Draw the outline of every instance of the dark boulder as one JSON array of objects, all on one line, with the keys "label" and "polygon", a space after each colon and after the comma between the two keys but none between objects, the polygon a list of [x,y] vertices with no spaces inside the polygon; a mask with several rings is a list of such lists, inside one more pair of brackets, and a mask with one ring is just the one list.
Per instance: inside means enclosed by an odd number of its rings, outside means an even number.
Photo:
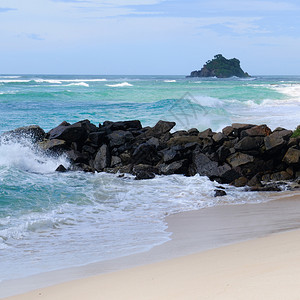
[{"label": "dark boulder", "polygon": [[65,140],[53,139],[51,140],[45,140],[41,142],[38,143],[39,146],[43,151],[56,153],[60,153],[70,148],[68,146]]},{"label": "dark boulder", "polygon": [[75,150],[71,150],[66,152],[69,159],[74,163],[88,163],[89,157],[89,155],[87,154],[85,154]]},{"label": "dark boulder", "polygon": [[250,155],[239,152],[237,152],[227,158],[227,162],[234,168],[250,163],[254,161],[254,157]]},{"label": "dark boulder", "polygon": [[236,179],[235,179],[233,183],[234,186],[238,187],[242,187],[246,185],[247,185],[248,181],[249,180],[245,177],[240,177]]},{"label": "dark boulder", "polygon": [[176,124],[175,122],[171,122],[159,120],[156,125],[153,127],[149,129],[145,132],[145,135],[149,137],[155,137],[159,138],[163,135],[169,132]]},{"label": "dark boulder", "polygon": [[141,171],[137,172],[137,173],[135,177],[135,180],[140,180],[153,179],[155,176],[155,174],[151,172],[145,171]]},{"label": "dark boulder", "polygon": [[192,143],[202,144],[200,143],[202,143],[200,138],[197,136],[178,136],[176,137],[172,137],[167,143],[168,147],[171,147],[179,145],[182,146]]},{"label": "dark boulder", "polygon": [[97,132],[91,132],[88,136],[88,141],[95,145],[99,146],[105,142],[106,140],[106,132],[104,131],[101,131]]},{"label": "dark boulder", "polygon": [[58,139],[63,140],[69,143],[74,142],[82,142],[86,139],[87,135],[87,133],[84,127],[80,123],[76,123],[72,125],[61,125],[49,131],[49,138],[50,140],[54,139]]},{"label": "dark boulder", "polygon": [[296,165],[300,163],[300,150],[293,148],[289,148],[285,155],[283,159],[283,161],[289,165]]},{"label": "dark boulder", "polygon": [[158,174],[158,168],[148,165],[140,164],[133,167],[132,172],[135,176],[136,175],[135,179],[138,180],[147,179],[151,179],[155,177],[155,174]]},{"label": "dark boulder", "polygon": [[109,146],[112,148],[118,146],[124,145],[126,142],[130,142],[133,141],[134,138],[131,132],[129,131],[117,130],[115,131],[114,131],[110,134],[107,137],[109,142]]},{"label": "dark boulder", "polygon": [[212,136],[213,141],[218,144],[222,144],[224,141],[228,139],[228,137],[224,134],[220,132],[216,133]]},{"label": "dark boulder", "polygon": [[6,140],[10,140],[12,139],[20,141],[20,139],[29,139],[34,143],[38,142],[43,140],[46,134],[45,133],[43,129],[37,125],[32,125],[28,126],[20,127],[19,128],[9,131],[3,133],[2,137],[6,139]]},{"label": "dark boulder", "polygon": [[219,197],[227,195],[227,193],[222,189],[216,189],[214,190],[215,192],[214,197]]},{"label": "dark boulder", "polygon": [[291,136],[293,132],[290,130],[278,130],[276,131],[275,131],[271,134],[270,135],[265,137],[264,140],[266,151],[270,151],[272,150],[273,152],[281,149],[285,146],[286,146],[288,142],[287,143],[288,140]]},{"label": "dark boulder", "polygon": [[117,156],[113,156],[112,155],[111,160],[110,166],[113,167],[120,165],[122,162],[121,158]]},{"label": "dark boulder", "polygon": [[264,137],[270,135],[272,132],[270,128],[266,125],[265,124],[263,125],[254,126],[241,132],[241,137],[248,136],[257,136]]},{"label": "dark boulder", "polygon": [[135,175],[140,172],[142,171],[152,173],[159,174],[159,169],[156,167],[151,165],[143,164],[140,164],[133,166],[132,171],[132,173]]},{"label": "dark boulder", "polygon": [[209,128],[203,131],[198,133],[198,137],[202,139],[209,138],[210,138],[216,133],[214,132]]},{"label": "dark boulder", "polygon": [[189,163],[187,159],[182,160],[173,162],[170,164],[163,164],[159,165],[159,173],[163,175],[180,174],[186,174],[188,171]]},{"label": "dark boulder", "polygon": [[102,124],[104,125],[100,127],[105,129],[107,133],[112,133],[110,132],[118,130],[127,131],[136,131],[142,129],[142,126],[140,121],[138,120],[132,120],[128,121],[120,121],[116,122],[106,121]]},{"label": "dark boulder", "polygon": [[240,151],[259,150],[264,143],[264,138],[262,137],[257,136],[253,137],[249,136],[245,136],[247,137],[242,138],[239,142],[235,144],[234,148],[239,151]]},{"label": "dark boulder", "polygon": [[218,167],[218,163],[209,159],[205,154],[196,152],[193,156],[193,164],[195,165],[196,171],[200,176],[214,177],[218,177],[219,175]]},{"label": "dark boulder", "polygon": [[67,170],[63,165],[59,165],[56,169],[55,171],[58,172],[66,172]]},{"label": "dark boulder", "polygon": [[111,159],[109,149],[107,145],[105,144],[101,146],[95,157],[93,166],[95,170],[99,172],[102,171],[104,170],[102,169],[109,167]]},{"label": "dark boulder", "polygon": [[134,151],[132,155],[132,158],[136,165],[137,164],[142,164],[140,163],[147,164],[153,164],[155,165],[161,158],[158,154],[157,150],[155,146],[147,143],[147,142],[140,144]]}]

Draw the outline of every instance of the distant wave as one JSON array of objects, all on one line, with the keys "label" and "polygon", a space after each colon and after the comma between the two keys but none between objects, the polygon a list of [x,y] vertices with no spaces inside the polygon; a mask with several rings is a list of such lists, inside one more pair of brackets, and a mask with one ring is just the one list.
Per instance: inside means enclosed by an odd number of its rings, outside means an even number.
[{"label": "distant wave", "polygon": [[164,82],[169,83],[175,83],[177,81],[175,80],[164,80]]},{"label": "distant wave", "polygon": [[89,87],[89,84],[84,82],[77,82],[75,83],[71,83],[66,86],[80,86]]},{"label": "distant wave", "polygon": [[81,78],[83,79],[63,79],[59,81],[64,82],[104,82],[108,80],[104,78],[100,79],[87,79]]},{"label": "distant wave", "polygon": [[8,79],[2,79],[1,78],[0,83],[27,83],[33,80],[24,80]]},{"label": "distant wave", "polygon": [[14,79],[22,77],[20,76],[9,76],[1,75],[0,78]]},{"label": "distant wave", "polygon": [[63,83],[59,80],[42,79],[41,79],[37,79],[33,80],[34,82],[39,83],[49,83],[55,84],[59,84]]},{"label": "distant wave", "polygon": [[10,76],[12,77],[0,77],[0,83],[32,83],[39,83],[37,84],[46,83],[55,84],[70,83],[74,82],[75,83],[80,82],[78,83],[85,82],[104,82],[108,80],[106,79],[43,79],[39,78],[33,79],[17,79],[20,77],[14,76],[16,77]]},{"label": "distant wave", "polygon": [[112,84],[106,84],[106,86],[113,87],[126,87],[133,86],[133,85],[127,82],[122,82],[124,83]]}]

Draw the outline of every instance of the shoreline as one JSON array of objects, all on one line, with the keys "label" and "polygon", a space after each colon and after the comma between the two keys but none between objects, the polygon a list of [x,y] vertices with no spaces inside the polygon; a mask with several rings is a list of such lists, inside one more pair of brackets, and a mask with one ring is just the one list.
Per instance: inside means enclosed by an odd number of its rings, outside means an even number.
[{"label": "shoreline", "polygon": [[[172,232],[171,240],[161,245],[154,247],[149,251],[127,256],[112,260],[90,264],[85,266],[76,267],[39,274],[21,279],[0,282],[0,298],[25,293],[33,290],[52,286],[68,284],[63,282],[71,282],[74,280],[87,280],[91,276],[110,276],[135,269],[162,263],[170,259],[174,259],[197,253],[200,255],[206,252],[224,248],[228,245],[233,246],[242,241],[254,240],[271,234],[300,228],[298,218],[300,211],[300,192],[287,192],[278,194],[271,194],[278,200],[272,200],[268,202],[255,204],[226,205],[222,205],[204,209],[176,214],[167,217],[168,227],[168,231]],[[17,296],[18,299],[23,299],[22,296]],[[270,197],[270,194],[266,195],[266,197]]]}]

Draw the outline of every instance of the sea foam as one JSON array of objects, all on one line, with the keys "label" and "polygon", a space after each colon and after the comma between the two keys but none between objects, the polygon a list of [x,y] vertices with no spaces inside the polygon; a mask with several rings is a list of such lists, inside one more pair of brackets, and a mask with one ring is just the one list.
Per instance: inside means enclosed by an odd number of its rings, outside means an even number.
[{"label": "sea foam", "polygon": [[129,87],[133,86],[133,85],[127,82],[122,82],[124,83],[110,84],[106,84],[106,86],[111,87]]}]

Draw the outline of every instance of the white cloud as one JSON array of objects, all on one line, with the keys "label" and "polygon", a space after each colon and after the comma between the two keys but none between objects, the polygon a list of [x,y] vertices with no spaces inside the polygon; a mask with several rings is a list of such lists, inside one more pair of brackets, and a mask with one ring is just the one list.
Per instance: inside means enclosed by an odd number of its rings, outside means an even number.
[{"label": "white cloud", "polygon": [[225,1],[223,0],[210,1],[208,7],[216,9],[221,12],[229,11],[232,12],[236,11],[255,12],[259,13],[260,12],[283,11],[292,11],[300,9],[299,5],[289,2],[267,1],[262,1],[252,0],[254,1],[230,0]]}]

